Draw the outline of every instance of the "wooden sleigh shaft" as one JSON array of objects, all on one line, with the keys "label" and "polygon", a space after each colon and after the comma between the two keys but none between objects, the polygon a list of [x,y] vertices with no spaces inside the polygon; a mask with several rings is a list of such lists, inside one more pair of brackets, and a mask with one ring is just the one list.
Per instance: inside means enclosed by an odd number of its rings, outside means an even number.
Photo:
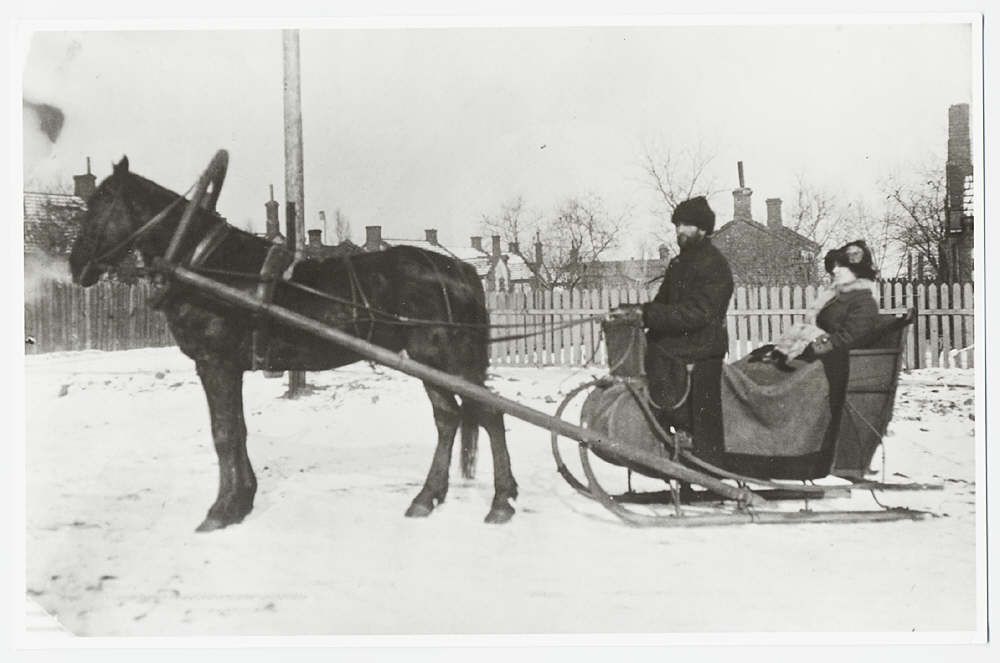
[{"label": "wooden sleigh shaft", "polygon": [[385,349],[352,335],[285,308],[263,301],[244,291],[228,286],[196,273],[184,267],[161,261],[155,268],[176,281],[207,293],[227,303],[340,345],[361,356],[391,368],[491,406],[509,415],[610,454],[627,454],[637,462],[682,481],[699,485],[725,498],[749,505],[758,503],[759,499],[750,490],[731,485],[675,462],[641,450],[635,450],[595,432],[568,422],[494,393],[485,388],[413,360],[405,356]]}]

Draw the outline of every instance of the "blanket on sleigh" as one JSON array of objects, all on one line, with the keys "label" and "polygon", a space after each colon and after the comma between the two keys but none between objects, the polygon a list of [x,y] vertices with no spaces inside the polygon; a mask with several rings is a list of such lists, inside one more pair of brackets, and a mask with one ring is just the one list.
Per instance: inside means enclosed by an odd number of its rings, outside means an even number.
[{"label": "blanket on sleigh", "polygon": [[836,352],[817,361],[792,360],[788,365],[789,370],[748,357],[724,366],[722,380],[722,407],[725,438],[725,453],[730,454],[774,458],[825,455],[837,434],[847,381],[847,352]]}]

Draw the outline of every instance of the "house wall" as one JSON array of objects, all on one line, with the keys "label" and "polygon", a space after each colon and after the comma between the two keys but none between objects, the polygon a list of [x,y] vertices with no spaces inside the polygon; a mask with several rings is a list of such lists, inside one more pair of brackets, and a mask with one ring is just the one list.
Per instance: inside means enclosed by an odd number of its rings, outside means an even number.
[{"label": "house wall", "polygon": [[755,284],[779,283],[784,284],[808,284],[816,279],[815,261],[803,259],[801,246],[780,239],[761,227],[736,221],[729,224],[711,239],[730,264],[736,283]]}]

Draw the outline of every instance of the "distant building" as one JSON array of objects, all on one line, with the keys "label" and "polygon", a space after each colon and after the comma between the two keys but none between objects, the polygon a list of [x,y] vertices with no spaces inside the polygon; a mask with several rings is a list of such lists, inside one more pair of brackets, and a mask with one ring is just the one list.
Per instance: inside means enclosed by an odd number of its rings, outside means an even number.
[{"label": "distant building", "polygon": [[352,242],[349,239],[335,245],[325,245],[322,240],[323,229],[311,229],[307,231],[308,238],[303,250],[306,259],[315,260],[320,260],[328,258],[335,258],[363,253],[363,249]]},{"label": "distant building", "polygon": [[578,287],[584,289],[610,289],[615,290],[647,288],[658,284],[664,274],[671,257],[669,249],[665,245],[660,247],[658,257],[649,259],[607,260],[595,261],[584,266],[584,275]]},{"label": "distant building", "polygon": [[[309,229],[307,233],[307,237],[303,250],[303,254],[306,259],[317,260],[361,253],[362,249],[348,239],[336,245],[328,245],[323,243],[323,229]],[[265,233],[257,235],[277,244],[286,244],[286,237],[281,233],[279,215],[279,203],[274,200],[273,184],[270,188],[270,198],[265,204],[266,221],[265,226]],[[324,212],[320,211],[321,222],[325,221]]]},{"label": "distant building", "polygon": [[821,246],[783,224],[781,202],[780,198],[767,198],[767,220],[765,225],[752,219],[752,190],[744,185],[742,166],[740,162],[740,186],[733,191],[734,205],[733,219],[717,229],[711,240],[728,259],[736,284],[808,284],[816,282],[818,276],[817,259]]},{"label": "distant building", "polygon": [[531,267],[521,254],[517,243],[510,243],[506,252],[502,250],[501,238],[498,234],[491,237],[492,244],[488,251],[482,247],[482,236],[471,236],[469,245],[464,247],[446,246],[439,242],[437,229],[426,229],[424,239],[408,239],[386,238],[382,237],[382,227],[377,225],[366,226],[366,239],[361,249],[367,252],[384,250],[392,246],[404,245],[417,247],[459,259],[473,266],[487,291],[506,292],[521,290],[531,287],[534,281],[534,274]]},{"label": "distant building", "polygon": [[945,213],[945,236],[939,248],[941,273],[944,279],[951,282],[972,281],[974,272],[973,248],[974,207],[973,202],[973,168],[971,150],[969,104],[957,104],[951,106],[948,113],[949,125],[945,172],[946,184]]},{"label": "distant building", "polygon": [[86,210],[86,202],[96,189],[96,178],[90,171],[90,160],[88,157],[86,174],[74,176],[74,194],[33,191],[24,191],[23,196],[24,240],[24,252],[26,261],[43,258],[68,255],[79,228],[79,218]]}]

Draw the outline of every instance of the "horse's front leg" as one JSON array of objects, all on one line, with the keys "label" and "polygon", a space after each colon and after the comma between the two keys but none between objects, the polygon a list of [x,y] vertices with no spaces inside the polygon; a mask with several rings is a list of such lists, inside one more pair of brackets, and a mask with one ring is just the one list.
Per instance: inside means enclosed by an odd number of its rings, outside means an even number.
[{"label": "horse's front leg", "polygon": [[202,532],[215,530],[240,522],[252,509],[256,488],[256,479],[247,454],[246,445],[247,430],[244,418],[242,393],[243,379],[243,370],[210,361],[198,361],[196,365],[208,402],[213,440],[219,463],[219,492],[205,519],[196,530]]}]

